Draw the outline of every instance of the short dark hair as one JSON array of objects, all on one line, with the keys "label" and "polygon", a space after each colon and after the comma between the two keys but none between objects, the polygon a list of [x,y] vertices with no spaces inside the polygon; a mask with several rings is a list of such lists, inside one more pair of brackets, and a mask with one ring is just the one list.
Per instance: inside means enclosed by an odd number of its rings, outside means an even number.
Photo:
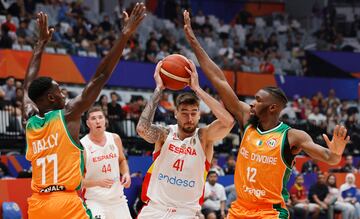
[{"label": "short dark hair", "polygon": [[285,105],[287,104],[288,100],[285,93],[284,92],[281,88],[277,87],[273,87],[269,86],[261,89],[269,93],[278,100]]},{"label": "short dark hair", "polygon": [[10,79],[14,79],[15,81],[15,77],[10,75],[9,77],[8,75],[5,79],[5,81],[9,80]]},{"label": "short dark hair", "polygon": [[98,112],[99,111],[103,113],[105,117],[105,115],[104,111],[100,106],[96,105],[93,105],[93,107],[92,105],[86,113],[86,119],[88,119],[90,114],[90,113],[94,112]]},{"label": "short dark hair", "polygon": [[217,171],[213,170],[210,170],[207,175],[208,176],[213,175],[211,174],[216,174],[218,177],[218,175]]},{"label": "short dark hair", "polygon": [[35,102],[41,97],[52,87],[52,83],[53,79],[50,77],[39,77],[32,81],[28,89],[28,94],[30,99],[34,102]]},{"label": "short dark hair", "polygon": [[196,95],[195,93],[191,92],[185,92],[180,94],[179,94],[176,99],[175,103],[176,107],[177,107],[182,104],[193,105],[195,105],[199,106],[200,102],[200,100]]}]

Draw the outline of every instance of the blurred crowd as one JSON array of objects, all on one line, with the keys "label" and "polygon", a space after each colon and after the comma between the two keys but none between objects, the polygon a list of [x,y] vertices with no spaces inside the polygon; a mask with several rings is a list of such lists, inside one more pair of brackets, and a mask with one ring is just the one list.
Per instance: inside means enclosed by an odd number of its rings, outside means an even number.
[{"label": "blurred crowd", "polygon": [[[246,11],[240,11],[231,23],[226,23],[220,18],[210,15],[206,15],[200,10],[192,14],[192,22],[193,28],[201,43],[207,52],[222,68],[239,71],[275,73],[279,74],[306,75],[308,71],[304,49],[339,50],[353,51],[355,48],[346,43],[342,33],[346,30],[337,30],[334,25],[336,13],[332,7],[321,8],[314,2],[311,29],[302,27],[301,23],[285,13],[278,13],[265,17],[254,17]],[[10,48],[20,50],[30,50],[36,39],[36,22],[34,18],[37,12],[44,11],[49,15],[49,24],[56,29],[52,41],[46,49],[46,52],[97,57],[106,55],[119,35],[122,25],[122,11],[124,10],[130,13],[134,1],[127,1],[119,0],[112,14],[100,14],[93,11],[79,1],[47,0],[13,0],[0,3],[0,14],[1,29],[0,48]],[[162,5],[164,14],[162,19],[149,12],[147,17],[137,32],[128,43],[124,51],[123,58],[127,60],[142,61],[155,63],[171,53],[181,53],[192,59],[196,60],[186,43],[182,29],[182,11],[186,9],[191,11],[190,0],[168,0]],[[356,29],[360,20],[356,17],[349,31],[356,35]]]},{"label": "blurred crowd", "polygon": [[[345,148],[345,154],[360,155],[360,103],[355,101],[341,100],[336,96],[335,90],[331,89],[326,96],[320,92],[316,94],[311,98],[294,95],[280,115],[282,120],[291,126],[308,132],[318,144],[325,145],[322,134],[325,133],[331,136],[336,124],[345,125],[351,138],[349,145]],[[121,96],[114,90],[110,90],[107,94],[103,93],[95,104],[101,106],[107,117],[107,125],[108,131],[117,133],[122,137],[137,137],[135,128],[142,111],[146,104],[146,99],[143,95],[134,93],[126,102],[122,100]],[[4,84],[0,86],[0,116],[3,122],[0,126],[0,133],[12,132],[23,134],[21,119],[23,90],[21,81],[11,76],[5,79]],[[174,103],[177,93],[164,92],[162,96],[155,114],[154,123],[172,124],[176,122],[174,118],[174,112],[175,108]],[[231,152],[235,153],[240,140],[239,129],[236,125],[230,134],[226,139],[219,143],[218,152]],[[208,124],[214,120],[214,116],[208,106],[201,101],[200,106],[201,118],[200,125]],[[65,88],[61,90],[67,98],[67,101],[78,94],[70,92]],[[221,101],[218,95],[208,88],[203,89],[220,101]],[[87,132],[84,118],[81,130],[83,134]],[[244,101],[251,101],[251,98]]]}]

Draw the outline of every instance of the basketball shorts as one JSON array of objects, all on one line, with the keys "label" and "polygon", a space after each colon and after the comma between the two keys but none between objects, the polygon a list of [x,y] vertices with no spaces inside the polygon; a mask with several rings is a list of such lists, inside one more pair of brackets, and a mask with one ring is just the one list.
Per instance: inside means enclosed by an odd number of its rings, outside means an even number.
[{"label": "basketball shorts", "polygon": [[61,219],[87,219],[92,218],[91,212],[87,208],[85,204],[78,195],[75,191],[71,192],[60,192],[48,193],[44,194],[34,193],[28,200],[28,219],[42,219],[46,218]]},{"label": "basketball shorts", "polygon": [[150,201],[149,203],[142,208],[137,218],[138,219],[147,219],[151,218],[156,219],[196,219],[200,218],[197,215],[199,211],[193,209],[187,208],[177,208],[164,206]]},{"label": "basketball shorts", "polygon": [[287,219],[289,218],[289,214],[286,208],[280,204],[273,205],[271,204],[259,204],[248,202],[247,202],[237,199],[236,201],[232,202],[227,218],[228,219],[240,219],[238,218],[245,219]]},{"label": "basketball shorts", "polygon": [[124,201],[116,202],[105,201],[93,200],[86,200],[87,207],[91,210],[94,219],[132,219],[128,206],[126,198]]}]

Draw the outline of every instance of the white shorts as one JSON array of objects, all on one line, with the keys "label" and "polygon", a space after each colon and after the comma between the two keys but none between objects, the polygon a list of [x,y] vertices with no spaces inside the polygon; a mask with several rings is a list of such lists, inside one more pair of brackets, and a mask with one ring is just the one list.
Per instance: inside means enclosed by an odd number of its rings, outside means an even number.
[{"label": "white shorts", "polygon": [[144,206],[141,210],[137,218],[138,219],[198,219],[199,217],[197,216],[200,211],[194,210],[195,209],[183,208],[177,208],[164,206],[150,201],[148,205]]},{"label": "white shorts", "polygon": [[116,203],[111,203],[94,200],[86,200],[87,207],[91,210],[93,218],[96,219],[132,219],[127,203],[126,198],[125,201]]}]

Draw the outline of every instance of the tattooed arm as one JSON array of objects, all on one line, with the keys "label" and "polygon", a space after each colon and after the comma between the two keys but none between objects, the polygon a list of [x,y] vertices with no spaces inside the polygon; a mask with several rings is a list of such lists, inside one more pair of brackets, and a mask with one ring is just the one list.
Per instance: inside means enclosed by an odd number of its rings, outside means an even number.
[{"label": "tattooed arm", "polygon": [[157,106],[160,100],[164,87],[163,83],[159,75],[159,73],[162,62],[159,62],[156,67],[154,76],[156,83],[156,88],[151,98],[147,104],[141,115],[136,129],[138,134],[145,140],[150,143],[155,143],[155,152],[159,150],[169,131],[166,127],[161,126],[152,124]]}]

